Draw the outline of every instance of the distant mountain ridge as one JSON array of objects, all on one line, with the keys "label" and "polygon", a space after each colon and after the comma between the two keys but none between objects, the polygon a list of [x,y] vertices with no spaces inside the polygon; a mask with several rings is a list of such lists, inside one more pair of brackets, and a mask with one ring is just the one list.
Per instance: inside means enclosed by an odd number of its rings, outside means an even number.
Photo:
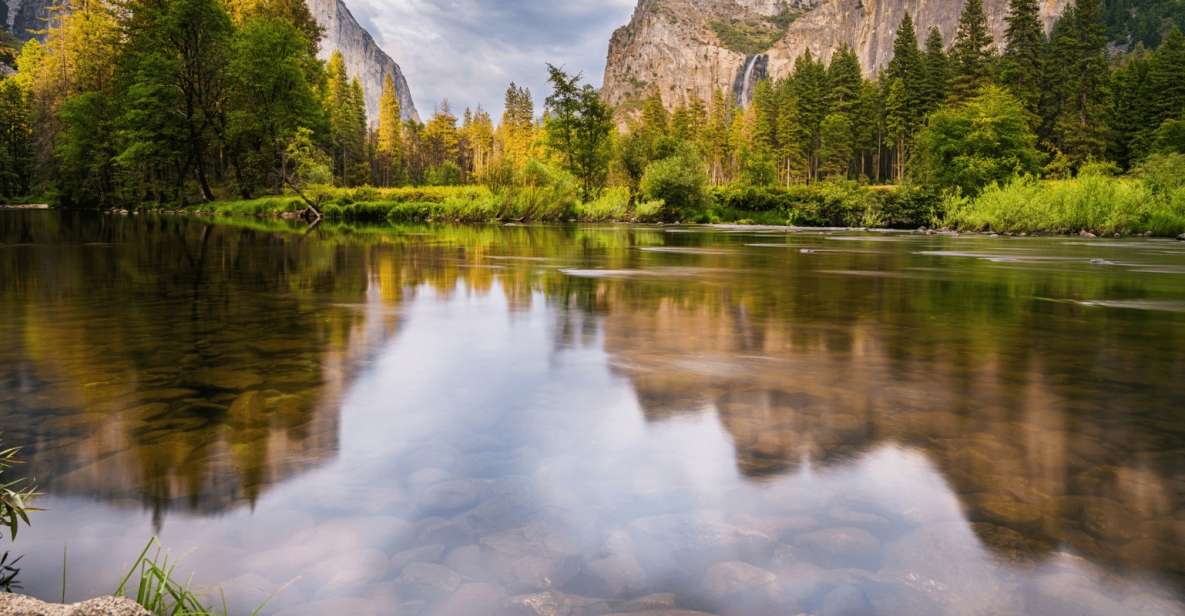
[{"label": "distant mountain ridge", "polygon": [[[896,30],[907,12],[912,15],[921,39],[931,27],[938,26],[949,45],[956,34],[963,1],[953,0],[640,0],[629,24],[615,32],[610,43],[603,90],[606,101],[629,110],[631,104],[657,91],[668,108],[687,103],[694,97],[709,101],[717,88],[742,99],[752,91],[751,81],[755,76],[784,77],[793,70],[794,61],[807,50],[827,61],[844,44],[854,49],[867,76],[872,76],[890,63]],[[996,44],[1003,43],[1009,0],[983,0]],[[1041,15],[1048,29],[1074,0],[1040,0]]]},{"label": "distant mountain ridge", "polygon": [[[418,120],[419,116],[405,76],[401,68],[377,43],[372,35],[360,25],[343,0],[306,0],[312,15],[325,30],[325,36],[321,44],[321,57],[326,60],[334,50],[341,50],[349,75],[359,78],[365,90],[367,111],[372,123],[377,121],[379,100],[385,76],[391,75],[398,93],[404,118]],[[34,38],[45,26],[51,8],[58,0],[0,0],[0,22],[6,30],[23,40]]]}]

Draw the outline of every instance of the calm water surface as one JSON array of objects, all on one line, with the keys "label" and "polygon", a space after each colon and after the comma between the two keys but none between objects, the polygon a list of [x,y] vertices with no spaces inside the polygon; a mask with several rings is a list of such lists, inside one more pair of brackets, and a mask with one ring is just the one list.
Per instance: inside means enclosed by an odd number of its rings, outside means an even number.
[{"label": "calm water surface", "polygon": [[1147,240],[1016,239],[679,228],[419,228],[393,232],[275,232],[175,218],[119,218],[45,212],[0,212],[0,439],[20,447],[44,495],[33,526],[4,548],[23,555],[25,592],[58,599],[65,548],[71,600],[110,592],[149,538],[157,534],[204,589],[221,587],[235,613],[247,612],[283,586],[269,614],[587,614],[687,610],[726,614],[1184,614],[1185,589],[1185,243]]}]

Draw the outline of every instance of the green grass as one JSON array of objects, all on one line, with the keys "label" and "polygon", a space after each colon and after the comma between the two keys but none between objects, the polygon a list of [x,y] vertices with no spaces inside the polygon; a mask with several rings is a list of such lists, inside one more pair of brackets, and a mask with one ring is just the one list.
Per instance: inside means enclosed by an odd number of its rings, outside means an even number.
[{"label": "green grass", "polygon": [[993,185],[974,199],[950,195],[945,199],[946,225],[960,230],[971,231],[1014,232],[1064,234],[1086,231],[1101,235],[1150,233],[1161,236],[1172,236],[1185,232],[1185,189],[1179,188],[1166,192],[1154,191],[1145,181],[1134,178],[1118,178],[1101,175],[1085,175],[1074,179],[1041,181],[1030,178],[1017,179],[1004,186]]},{"label": "green grass", "polygon": [[933,224],[938,199],[927,191],[907,186],[885,187],[867,187],[851,181],[830,180],[810,185],[774,186],[728,186],[711,189],[713,206],[700,218],[702,222],[750,221],[759,224],[771,224],[813,227],[867,227],[912,229]]},{"label": "green grass", "polygon": [[[30,525],[29,512],[37,510],[29,504],[37,495],[34,485],[23,479],[7,480],[3,477],[5,471],[20,463],[17,457],[19,448],[0,449],[0,528],[7,529],[10,540],[15,540],[21,525]],[[17,578],[21,570],[16,565],[21,560],[20,556],[10,559],[8,552],[0,552],[0,592],[11,592],[20,588]]]},{"label": "green grass", "polygon": [[755,55],[767,51],[781,38],[792,23],[805,12],[784,4],[778,14],[760,19],[734,19],[711,21],[709,25],[724,48],[748,55]]},{"label": "green grass", "polygon": [[[562,182],[512,187],[495,193],[481,186],[415,187],[380,189],[367,187],[343,189],[321,188],[311,192],[328,222],[373,223],[451,222],[458,223],[524,222],[557,222],[571,219],[576,205],[575,188]],[[190,212],[242,218],[264,218],[296,213],[306,209],[305,203],[296,196],[278,196],[242,201],[219,201],[188,208]]]},{"label": "green grass", "polygon": [[0,527],[7,528],[11,540],[15,540],[21,524],[30,525],[28,512],[35,510],[30,506],[30,502],[36,495],[35,488],[24,479],[6,480],[3,477],[4,472],[18,464],[17,454],[19,450],[15,448],[0,450]]},{"label": "green grass", "polygon": [[[932,191],[910,186],[872,187],[845,181],[829,181],[811,185],[777,186],[727,186],[708,189],[708,207],[683,214],[683,222],[888,228],[909,229],[944,226],[965,231],[1070,234],[1085,230],[1098,234],[1145,234],[1171,237],[1185,232],[1185,181],[1180,181],[1182,161],[1167,160],[1134,176],[1112,177],[1102,173],[1087,173],[1068,180],[1017,179],[1005,185],[989,187],[974,199],[954,195],[941,198]],[[494,191],[482,186],[319,189],[313,192],[322,204],[326,224],[504,223],[509,222],[655,222],[661,219],[662,202],[632,203],[625,187],[609,187],[591,202],[581,203],[569,177],[542,175],[524,184]],[[190,208],[191,212],[209,213],[243,220],[275,218],[304,210],[305,205],[298,197],[285,195],[242,201],[222,201]]]},{"label": "green grass", "polygon": [[766,21],[751,21],[733,19],[725,21],[713,21],[709,24],[723,48],[747,55],[754,55],[759,54],[771,48],[783,34],[785,30],[779,30],[772,24]]},{"label": "green grass", "polygon": [[[155,537],[147,544],[122,580],[114,595],[132,599],[155,616],[225,616],[230,613],[226,605],[225,597],[221,597],[221,606],[217,609],[210,606],[191,588],[191,582],[179,582],[174,576],[180,560],[172,558],[161,547]],[[251,616],[259,614],[282,588],[251,612]]]},{"label": "green grass", "polygon": [[[592,202],[580,203],[574,185],[555,179],[494,191],[478,186],[384,189],[321,189],[317,192],[326,223],[367,224],[550,222],[660,222],[664,205],[658,201],[632,203],[626,187],[608,187]],[[685,222],[820,226],[889,226],[904,228],[932,224],[930,211],[919,211],[920,203],[911,189],[874,190],[851,182],[828,182],[810,186],[776,187],[731,186],[709,189],[709,206],[701,211],[684,213]],[[192,207],[187,211],[244,219],[264,219],[294,214],[306,208],[304,202],[295,196],[274,196],[245,201],[222,201]]]}]

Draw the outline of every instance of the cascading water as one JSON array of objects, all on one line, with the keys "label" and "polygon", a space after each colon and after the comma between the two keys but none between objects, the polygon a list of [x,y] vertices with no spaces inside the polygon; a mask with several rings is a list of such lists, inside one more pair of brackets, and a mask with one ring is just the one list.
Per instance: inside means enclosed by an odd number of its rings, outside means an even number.
[{"label": "cascading water", "polygon": [[739,68],[734,82],[733,89],[737,104],[742,107],[747,106],[752,100],[756,84],[767,76],[768,60],[768,55],[761,54],[748,56],[745,61]]}]

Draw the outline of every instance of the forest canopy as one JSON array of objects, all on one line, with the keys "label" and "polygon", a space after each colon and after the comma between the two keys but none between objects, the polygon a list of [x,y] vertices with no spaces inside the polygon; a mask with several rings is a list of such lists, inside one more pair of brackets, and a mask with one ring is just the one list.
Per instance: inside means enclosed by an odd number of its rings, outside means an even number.
[{"label": "forest canopy", "polygon": [[[897,185],[901,195],[923,195],[926,211],[947,194],[967,198],[1022,177],[1069,180],[1086,170],[1137,171],[1149,158],[1185,156],[1185,38],[1178,26],[1185,17],[1181,2],[1077,0],[1047,33],[1036,0],[1011,0],[1004,41],[994,40],[981,0],[966,1],[955,38],[947,41],[937,29],[919,33],[908,13],[896,31],[891,64],[874,78],[867,78],[853,49],[841,46],[825,60],[806,52],[784,78],[757,82],[751,103],[740,107],[731,91],[672,107],[657,92],[615,111],[580,77],[548,64],[551,92],[537,110],[533,93],[511,82],[498,122],[481,108],[456,111],[444,100],[425,123],[403,119],[394,81],[385,79],[377,114],[368,118],[362,84],[346,67],[340,52],[318,61],[321,31],[302,0],[92,0],[53,16],[43,40],[5,48],[18,70],[0,81],[0,198],[42,198],[64,206],[163,207],[296,193],[311,204],[331,199],[333,188],[482,185],[500,202],[476,210],[496,216],[531,217],[541,199],[594,205],[629,217],[641,205],[665,220],[687,219],[712,206],[759,211],[753,190],[844,183],[854,186]],[[925,218],[911,214],[899,224],[916,224]],[[568,209],[552,207],[558,220]]]}]

